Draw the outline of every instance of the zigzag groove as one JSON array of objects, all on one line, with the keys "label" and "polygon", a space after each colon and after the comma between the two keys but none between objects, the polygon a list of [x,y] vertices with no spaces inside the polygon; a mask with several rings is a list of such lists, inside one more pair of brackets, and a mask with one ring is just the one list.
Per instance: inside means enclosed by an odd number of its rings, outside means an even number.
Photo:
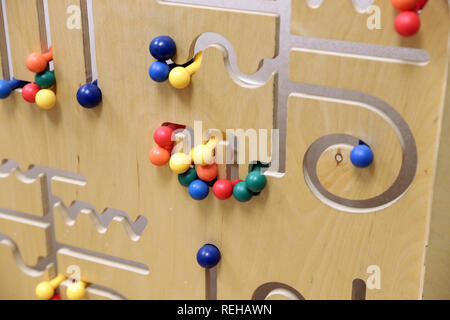
[{"label": "zigzag groove", "polygon": [[78,217],[81,213],[87,214],[91,219],[94,225],[99,233],[105,233],[113,220],[121,222],[130,238],[133,241],[138,241],[148,222],[147,218],[144,216],[139,216],[134,223],[131,220],[126,212],[116,209],[108,208],[101,214],[96,210],[92,204],[84,202],[78,201],[73,202],[71,206],[67,207],[61,199],[54,196],[54,206],[58,208],[64,220],[67,225],[73,225]]},{"label": "zigzag groove", "polygon": [[[105,233],[108,227],[113,220],[120,221],[123,225],[127,233],[132,241],[138,241],[148,222],[144,216],[139,216],[134,223],[131,220],[126,212],[116,209],[108,208],[101,214],[89,203],[78,201],[73,202],[71,206],[67,207],[61,199],[51,194],[51,203],[53,207],[58,207],[67,225],[73,225],[79,214],[82,213],[88,214],[99,233]],[[78,185],[85,185],[86,181],[82,175],[40,166],[31,166],[29,170],[25,171],[21,169],[20,165],[17,161],[8,159],[3,161],[2,165],[0,165],[0,178],[7,178],[10,174],[14,173],[17,178],[24,183],[29,184],[33,183],[44,175],[47,175],[48,179],[55,180]]]},{"label": "zigzag groove", "polygon": [[81,174],[73,173],[55,169],[39,166],[32,165],[27,171],[22,170],[20,165],[16,160],[5,159],[0,166],[0,178],[7,178],[13,172],[17,178],[24,183],[29,184],[33,183],[44,175],[47,175],[49,179],[60,181],[77,185],[86,185],[86,180]]},{"label": "zigzag groove", "polygon": [[33,183],[42,176],[46,172],[43,172],[36,167],[31,167],[28,171],[23,171],[20,166],[19,163],[13,160],[5,160],[0,167],[0,178],[6,178],[12,173],[14,173],[18,179],[27,184]]}]

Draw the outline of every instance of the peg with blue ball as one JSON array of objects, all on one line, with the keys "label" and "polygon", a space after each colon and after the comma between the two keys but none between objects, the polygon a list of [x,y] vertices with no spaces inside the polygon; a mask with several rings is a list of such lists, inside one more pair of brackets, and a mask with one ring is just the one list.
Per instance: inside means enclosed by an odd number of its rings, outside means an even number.
[{"label": "peg with blue ball", "polygon": [[360,145],[355,146],[352,150],[350,154],[350,159],[353,165],[358,168],[365,168],[369,167],[372,163],[374,159],[374,155],[372,149],[367,145],[363,143],[358,144]]},{"label": "peg with blue ball", "polygon": [[197,261],[200,266],[206,269],[209,269],[215,267],[219,262],[221,258],[221,254],[219,249],[215,246],[211,244],[206,244],[198,250],[197,257]]},{"label": "peg with blue ball", "polygon": [[9,97],[14,90],[21,88],[22,88],[29,83],[28,82],[19,80],[18,80],[14,78],[12,80],[8,81],[4,80],[0,80],[0,99],[5,99]]},{"label": "peg with blue ball", "polygon": [[79,88],[79,89],[77,93],[77,99],[80,105],[85,108],[87,109],[91,109],[96,107],[101,103],[102,99],[102,93],[98,85],[98,81],[96,80],[91,84],[86,84]]}]

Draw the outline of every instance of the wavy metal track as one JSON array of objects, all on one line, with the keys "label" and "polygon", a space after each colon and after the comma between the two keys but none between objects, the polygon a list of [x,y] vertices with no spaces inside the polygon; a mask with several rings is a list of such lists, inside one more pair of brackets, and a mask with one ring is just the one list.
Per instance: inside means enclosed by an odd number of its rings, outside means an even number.
[{"label": "wavy metal track", "polygon": [[13,256],[13,258],[20,270],[29,276],[34,277],[38,277],[44,274],[45,271],[55,265],[50,256],[46,257],[42,259],[34,266],[28,266],[25,262],[15,241],[6,234],[0,233],[0,244],[5,245],[11,249]]},{"label": "wavy metal track", "polygon": [[54,205],[58,208],[63,217],[64,220],[67,225],[73,225],[80,214],[87,214],[91,219],[95,227],[99,233],[105,233],[112,221],[116,221],[121,222],[125,229],[131,240],[138,241],[148,222],[147,218],[143,216],[138,217],[135,222],[132,222],[130,218],[126,212],[119,210],[110,208],[106,209],[103,213],[99,213],[90,203],[78,201],[73,202],[71,206],[67,207],[62,200],[54,196],[53,201]]}]

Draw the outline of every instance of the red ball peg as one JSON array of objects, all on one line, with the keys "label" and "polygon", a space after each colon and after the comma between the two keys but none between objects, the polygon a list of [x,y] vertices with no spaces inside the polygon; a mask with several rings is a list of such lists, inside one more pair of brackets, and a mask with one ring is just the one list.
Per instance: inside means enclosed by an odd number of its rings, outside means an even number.
[{"label": "red ball peg", "polygon": [[26,101],[30,103],[35,103],[35,98],[37,94],[41,89],[36,83],[29,83],[22,88],[22,96],[24,99]]},{"label": "red ball peg", "polygon": [[51,46],[48,52],[43,54],[39,53],[33,53],[29,55],[28,56],[26,60],[26,65],[28,69],[32,72],[37,73],[43,72],[47,67],[48,63],[53,60],[52,48]]},{"label": "red ball peg", "polygon": [[169,151],[161,147],[157,146],[151,150],[149,154],[149,158],[151,163],[157,166],[163,166],[168,163],[170,159],[170,155]]},{"label": "red ball peg", "polygon": [[396,31],[401,35],[405,37],[410,37],[414,35],[419,31],[421,23],[419,15],[415,12],[411,11],[406,11],[399,13],[396,18],[394,24]]},{"label": "red ball peg", "polygon": [[154,141],[161,147],[167,149],[171,149],[173,146],[174,142],[172,141],[172,137],[173,131],[170,127],[166,126],[162,126],[155,130],[153,137],[154,137]]},{"label": "red ball peg", "polygon": [[417,0],[391,0],[391,2],[394,8],[400,11],[414,10],[416,7]]},{"label": "red ball peg", "polygon": [[231,181],[224,179],[220,179],[215,182],[215,183],[212,189],[213,192],[216,197],[221,200],[225,200],[231,197],[233,193],[233,184]]}]

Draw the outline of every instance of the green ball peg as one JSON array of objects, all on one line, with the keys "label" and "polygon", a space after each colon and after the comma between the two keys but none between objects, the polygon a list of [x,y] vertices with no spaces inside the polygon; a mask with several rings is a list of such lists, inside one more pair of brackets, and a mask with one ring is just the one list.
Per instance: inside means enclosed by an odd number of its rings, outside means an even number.
[{"label": "green ball peg", "polygon": [[252,197],[253,196],[251,192],[247,187],[246,182],[240,182],[236,184],[233,190],[233,194],[237,201],[238,200],[240,202],[245,202],[249,201]]},{"label": "green ball peg", "polygon": [[260,192],[266,187],[267,181],[266,177],[262,174],[261,174],[260,170],[255,170],[248,174],[248,175],[246,179],[246,184],[248,189],[253,192],[255,193],[259,193]]},{"label": "green ball peg", "polygon": [[198,179],[197,173],[195,168],[190,168],[187,172],[178,175],[178,179],[181,185],[186,186],[184,187],[189,187],[189,186],[193,181]]},{"label": "green ball peg", "polygon": [[42,89],[48,89],[52,87],[55,83],[55,76],[54,71],[51,71],[47,70],[40,73],[36,74],[35,79],[36,84]]}]

